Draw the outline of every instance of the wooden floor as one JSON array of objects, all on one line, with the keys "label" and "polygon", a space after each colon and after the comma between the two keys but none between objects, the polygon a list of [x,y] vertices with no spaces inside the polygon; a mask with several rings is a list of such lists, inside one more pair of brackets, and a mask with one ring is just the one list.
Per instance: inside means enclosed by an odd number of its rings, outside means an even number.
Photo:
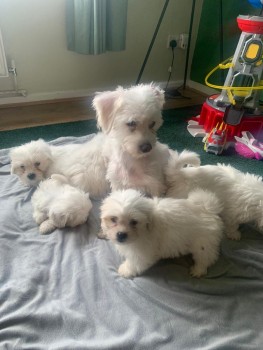
[{"label": "wooden floor", "polygon": [[[92,97],[85,98],[79,98],[51,101],[47,101],[39,103],[24,104],[18,105],[0,105],[0,131],[17,129],[37,126],[70,122],[75,121],[86,120],[95,118],[95,113],[91,105]],[[204,95],[192,90],[187,89],[183,91],[181,89],[180,92],[181,96],[176,96],[173,98],[166,99],[164,109],[180,108],[188,106],[202,104],[206,98]]]}]

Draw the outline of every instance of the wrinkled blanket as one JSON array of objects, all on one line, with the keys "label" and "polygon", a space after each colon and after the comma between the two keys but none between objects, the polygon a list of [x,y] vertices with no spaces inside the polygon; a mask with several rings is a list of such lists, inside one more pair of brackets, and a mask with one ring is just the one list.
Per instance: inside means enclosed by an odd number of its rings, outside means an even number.
[{"label": "wrinkled blanket", "polygon": [[[54,349],[99,349],[133,349],[206,350],[210,349],[245,350],[263,350],[263,235],[248,225],[242,227],[242,239],[238,243],[225,238],[222,243],[221,256],[215,265],[210,268],[207,276],[199,279],[191,278],[189,274],[189,259],[173,259],[161,261],[141,276],[131,280],[122,278],[116,273],[121,259],[111,243],[96,237],[99,227],[99,201],[93,201],[93,208],[87,223],[75,228],[58,229],[49,235],[41,236],[32,216],[31,196],[34,190],[23,186],[15,175],[10,175],[10,162],[7,150],[1,150],[0,155],[0,349],[36,349],[41,350]],[[50,143],[54,144],[66,144],[86,141],[90,136],[78,138],[60,138]]]}]

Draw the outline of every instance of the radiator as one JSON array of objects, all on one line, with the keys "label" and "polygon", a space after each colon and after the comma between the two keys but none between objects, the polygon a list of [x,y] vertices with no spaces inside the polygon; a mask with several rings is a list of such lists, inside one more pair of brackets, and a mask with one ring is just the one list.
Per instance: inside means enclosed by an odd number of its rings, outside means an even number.
[{"label": "radiator", "polygon": [[3,77],[7,77],[9,76],[8,72],[8,68],[7,65],[5,52],[2,38],[1,31],[0,29],[0,78]]},{"label": "radiator", "polygon": [[[11,90],[0,90],[0,99],[5,98],[23,96],[25,97],[27,95],[27,91],[25,90],[18,89],[17,75],[17,71],[15,65],[15,61],[11,59],[11,65],[8,69],[6,58],[3,42],[1,33],[1,29],[0,31],[0,79],[6,77],[10,77],[8,78],[12,79],[14,88]],[[9,73],[13,73],[11,74],[9,76]]]}]

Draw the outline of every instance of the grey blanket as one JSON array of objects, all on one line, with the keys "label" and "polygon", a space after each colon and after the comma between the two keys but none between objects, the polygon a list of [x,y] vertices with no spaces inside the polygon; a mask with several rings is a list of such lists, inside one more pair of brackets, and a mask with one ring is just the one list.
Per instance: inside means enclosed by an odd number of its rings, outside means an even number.
[{"label": "grey blanket", "polygon": [[[208,350],[212,349],[237,350],[259,350],[263,348],[263,235],[249,226],[243,226],[242,231],[242,241],[236,242],[224,239],[222,243],[221,255],[217,263],[210,268],[207,276],[200,279],[191,278],[188,271],[190,262],[186,259],[174,259],[161,261],[142,276],[130,280],[119,277],[116,270],[122,260],[110,242],[97,239],[96,234],[99,227],[99,202],[93,202],[94,206],[87,223],[77,228],[58,230],[49,235],[41,236],[33,219],[30,199],[34,190],[23,186],[15,175],[10,175],[10,163],[7,150],[1,150],[0,155],[0,349],[35,349],[39,350],[78,349],[127,349]],[[85,142],[88,137],[80,138],[62,138],[55,140],[52,144],[66,144],[72,142]]]}]

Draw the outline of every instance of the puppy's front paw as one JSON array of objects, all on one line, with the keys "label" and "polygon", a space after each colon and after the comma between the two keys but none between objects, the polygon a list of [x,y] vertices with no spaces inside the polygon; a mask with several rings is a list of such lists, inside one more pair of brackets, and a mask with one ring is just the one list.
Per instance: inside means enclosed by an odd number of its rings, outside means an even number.
[{"label": "puppy's front paw", "polygon": [[200,267],[200,266],[195,265],[190,268],[190,275],[193,277],[199,278],[207,274],[207,268]]},{"label": "puppy's front paw", "polygon": [[127,262],[122,263],[119,267],[118,272],[118,274],[121,276],[127,278],[131,278],[135,276],[134,272],[131,270]]},{"label": "puppy's front paw", "polygon": [[237,231],[228,231],[227,230],[226,235],[229,239],[239,241],[241,239],[241,235],[240,231],[236,230]]},{"label": "puppy's front paw", "polygon": [[39,230],[40,234],[44,235],[48,233],[50,233],[56,229],[56,226],[49,220],[45,220],[47,221],[42,222],[40,226],[39,225]]}]

